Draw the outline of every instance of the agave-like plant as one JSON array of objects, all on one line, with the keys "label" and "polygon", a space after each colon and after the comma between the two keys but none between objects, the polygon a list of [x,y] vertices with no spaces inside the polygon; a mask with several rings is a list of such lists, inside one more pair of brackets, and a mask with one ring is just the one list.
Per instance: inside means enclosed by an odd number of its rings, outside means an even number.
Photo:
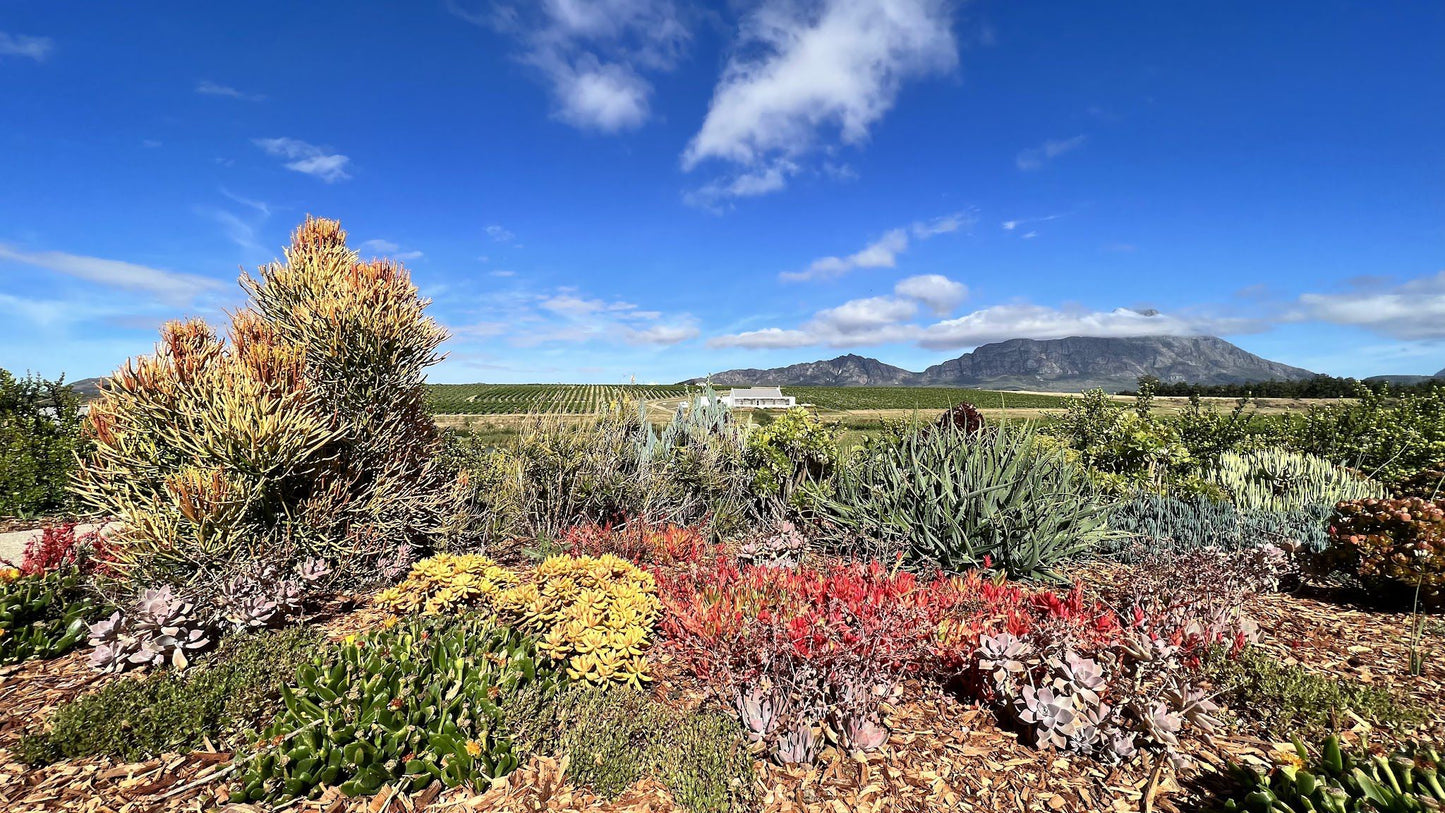
[{"label": "agave-like plant", "polygon": [[1054,576],[1055,566],[1086,551],[1111,534],[1106,525],[1108,507],[1082,469],[1067,458],[1063,450],[1045,442],[1029,427],[972,435],[955,432],[914,432],[897,444],[864,455],[841,468],[830,489],[809,485],[824,539],[847,547],[861,540],[903,553],[913,560],[955,572],[981,567],[987,560],[1013,577]]}]

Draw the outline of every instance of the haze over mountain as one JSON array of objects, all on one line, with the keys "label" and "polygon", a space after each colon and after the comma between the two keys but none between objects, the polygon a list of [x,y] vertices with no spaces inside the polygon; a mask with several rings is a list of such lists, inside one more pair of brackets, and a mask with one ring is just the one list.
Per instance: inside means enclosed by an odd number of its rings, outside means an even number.
[{"label": "haze over mountain", "polygon": [[1123,338],[1073,337],[1050,340],[1013,339],[981,346],[954,359],[937,364],[917,373],[853,354],[827,360],[770,369],[736,369],[711,375],[712,384],[726,386],[771,385],[788,386],[943,386],[1014,390],[1075,391],[1097,387],[1112,390],[1133,388],[1141,375],[1154,375],[1162,381],[1208,384],[1246,383],[1269,380],[1304,380],[1316,375],[1311,371],[1262,358],[1214,336],[1152,336]]}]

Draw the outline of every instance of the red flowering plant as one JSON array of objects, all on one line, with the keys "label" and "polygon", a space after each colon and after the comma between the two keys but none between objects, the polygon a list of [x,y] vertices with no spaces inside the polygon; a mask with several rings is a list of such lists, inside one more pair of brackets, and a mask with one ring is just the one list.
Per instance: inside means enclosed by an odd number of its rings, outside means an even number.
[{"label": "red flowering plant", "polygon": [[582,525],[568,529],[562,541],[571,555],[599,557],[605,554],[612,554],[635,563],[667,566],[694,563],[713,549],[699,528],[673,525],[655,526],[639,522],[631,522],[623,525]]},{"label": "red flowering plant", "polygon": [[88,573],[98,566],[103,567],[108,555],[108,549],[104,539],[97,530],[77,535],[75,523],[65,523],[43,528],[40,536],[32,538],[26,545],[21,560],[18,564],[0,560],[0,564],[15,570],[17,576],[41,576],[54,571],[73,568]]}]

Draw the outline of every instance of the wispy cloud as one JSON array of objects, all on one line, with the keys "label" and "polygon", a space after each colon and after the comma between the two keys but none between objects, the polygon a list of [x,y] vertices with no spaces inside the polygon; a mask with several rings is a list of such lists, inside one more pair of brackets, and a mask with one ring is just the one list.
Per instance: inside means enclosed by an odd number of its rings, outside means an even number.
[{"label": "wispy cloud", "polygon": [[294,138],[281,137],[253,139],[253,143],[269,155],[286,160],[285,168],[316,177],[327,183],[333,183],[351,177],[347,170],[350,160],[348,156],[332,152],[327,148],[320,147]]},{"label": "wispy cloud", "polygon": [[792,0],[763,0],[743,18],[732,54],[715,89],[706,118],[682,155],[683,168],[690,171],[711,160],[731,165],[728,173],[688,195],[689,202],[713,207],[724,199],[763,194],[783,188],[807,154],[832,148],[834,141],[856,146],[866,142],[871,127],[889,111],[906,79],[951,71],[957,63],[957,44],[952,32],[951,4],[945,0],[824,0],[813,4]]},{"label": "wispy cloud", "polygon": [[9,261],[36,267],[114,288],[145,293],[172,305],[181,306],[190,304],[203,295],[223,287],[218,281],[206,277],[153,268],[128,262],[52,251],[30,252],[0,242],[0,261]]},{"label": "wispy cloud", "polygon": [[262,94],[245,92],[232,87],[220,84],[207,80],[198,81],[194,90],[198,94],[233,98],[239,100],[257,102],[265,100],[266,96]]},{"label": "wispy cloud", "polygon": [[1086,135],[1081,134],[1067,139],[1051,140],[1046,141],[1040,146],[1023,150],[1018,153],[1015,160],[1016,165],[1020,170],[1029,171],[1041,169],[1047,163],[1058,157],[1082,147],[1087,139]]},{"label": "wispy cloud", "polygon": [[652,87],[645,74],[670,71],[677,64],[691,37],[681,6],[672,0],[596,0],[589,2],[558,0],[498,3],[481,12],[459,0],[448,0],[449,11],[468,22],[497,30],[515,38],[522,45],[521,61],[535,68],[550,84],[556,118],[577,128],[611,133],[637,128],[649,119]]},{"label": "wispy cloud", "polygon": [[0,56],[13,56],[29,58],[42,63],[55,48],[52,38],[12,34],[0,31]]},{"label": "wispy cloud", "polygon": [[488,237],[496,242],[503,243],[515,241],[516,236],[513,232],[498,224],[488,224],[484,230]]},{"label": "wispy cloud", "polygon": [[976,219],[971,213],[957,212],[925,221],[918,221],[908,226],[890,230],[855,253],[845,256],[827,256],[814,260],[805,270],[780,272],[779,278],[784,281],[796,282],[835,278],[859,268],[891,268],[896,266],[897,257],[909,248],[911,239],[921,240],[971,227]]},{"label": "wispy cloud", "polygon": [[403,262],[422,258],[425,253],[419,250],[401,250],[400,244],[384,239],[376,238],[361,242],[357,248],[358,252],[364,256],[380,256]]},{"label": "wispy cloud", "polygon": [[473,320],[453,329],[459,335],[500,338],[517,347],[561,346],[582,344],[652,346],[669,346],[695,338],[700,334],[696,318],[689,313],[665,314],[657,310],[646,309],[625,300],[591,296],[574,287],[563,287],[537,292],[518,287],[489,293],[484,307],[473,311]]},{"label": "wispy cloud", "polygon": [[967,286],[941,275],[921,275],[905,278],[896,283],[892,295],[856,299],[818,312],[797,328],[788,329],[773,327],[716,337],[707,342],[712,347],[776,348],[821,345],[840,347],[858,347],[912,341],[922,336],[924,328],[913,321],[923,306],[936,316],[948,315],[967,295]]}]

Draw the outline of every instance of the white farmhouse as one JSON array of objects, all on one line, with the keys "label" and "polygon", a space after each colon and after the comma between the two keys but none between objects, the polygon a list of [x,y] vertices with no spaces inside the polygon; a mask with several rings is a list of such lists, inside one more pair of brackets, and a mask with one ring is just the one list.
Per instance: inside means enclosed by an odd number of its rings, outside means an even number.
[{"label": "white farmhouse", "polygon": [[718,399],[729,408],[758,409],[790,409],[796,405],[795,398],[791,396],[784,396],[779,387],[733,388],[727,395],[722,396]]}]

